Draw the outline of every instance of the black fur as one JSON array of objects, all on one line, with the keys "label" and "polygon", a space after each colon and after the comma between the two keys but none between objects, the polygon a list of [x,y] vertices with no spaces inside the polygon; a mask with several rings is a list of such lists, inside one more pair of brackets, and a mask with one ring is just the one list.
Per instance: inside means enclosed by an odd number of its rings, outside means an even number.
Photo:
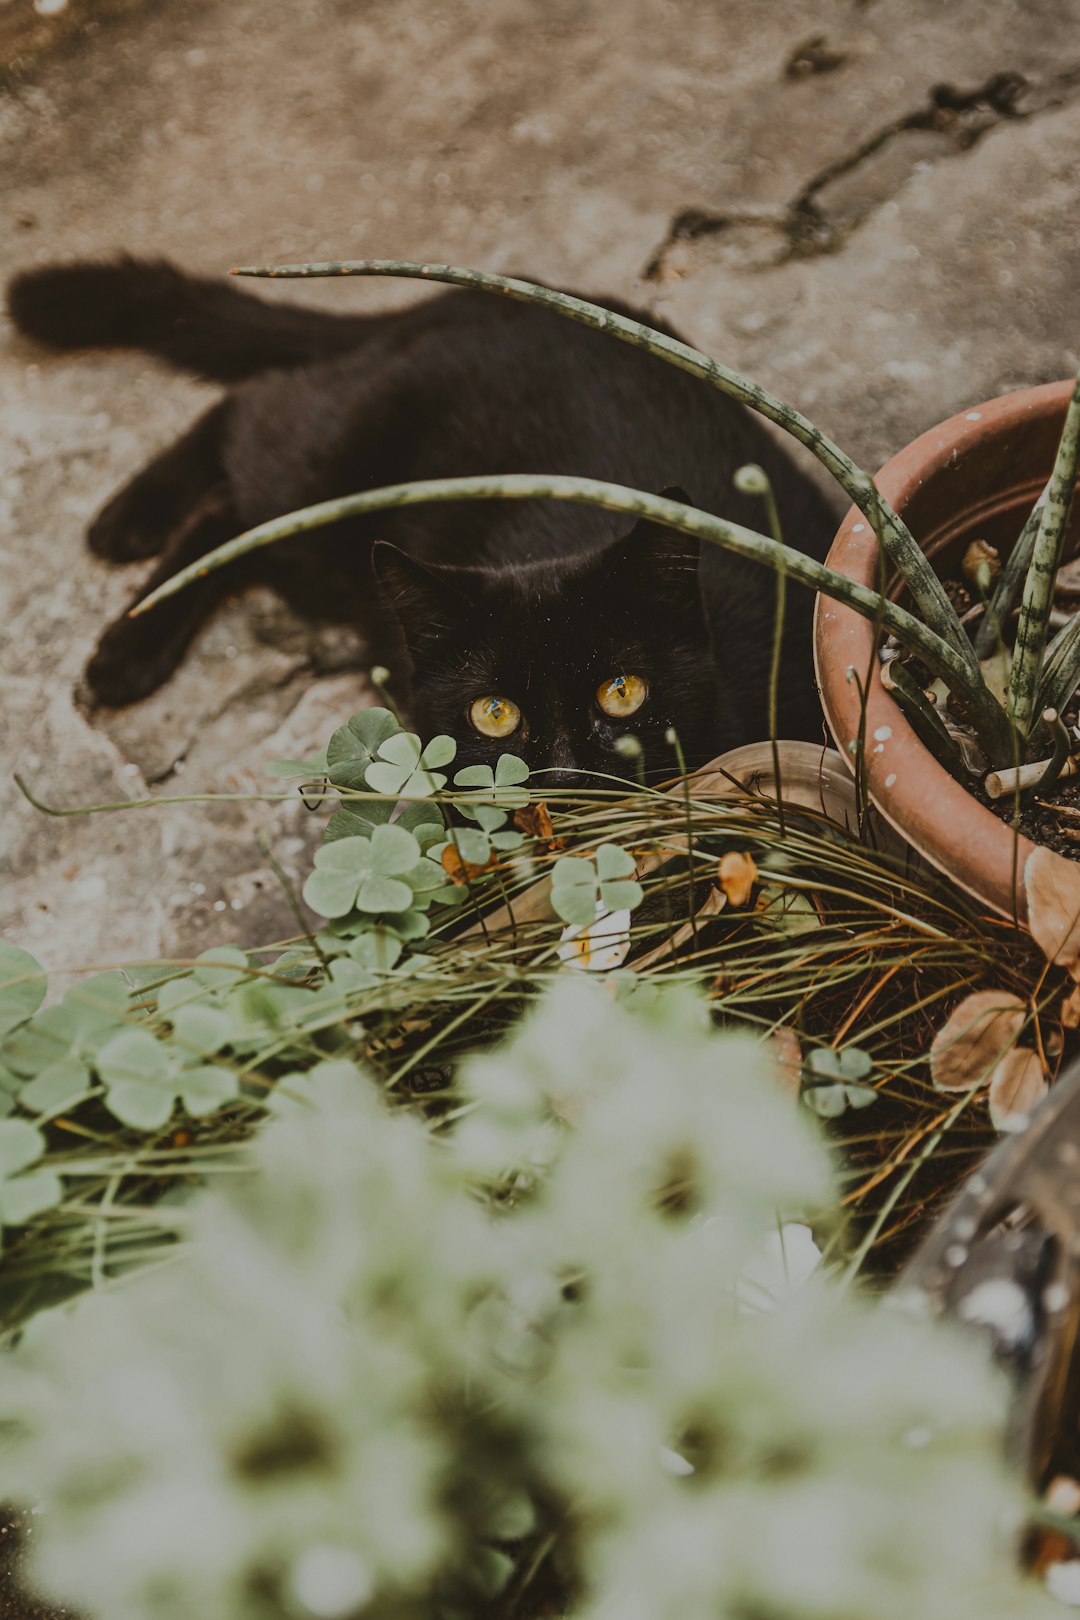
[{"label": "black fur", "polygon": [[[28,272],[11,283],[8,306],[21,331],[55,347],[110,343],[143,348],[207,377],[240,383],[112,499],[89,530],[93,550],[114,560],[159,556],[140,595],[233,533],[311,502],[408,479],[511,472],[588,475],[652,491],[682,485],[694,504],[757,529],[763,522],[762,502],[734,491],[731,475],[744,461],[760,461],[773,480],[786,539],[822,558],[835,523],[827,504],[755,418],[698,380],[615,340],[529,306],[473,292],[447,292],[398,314],[342,318],[258,300],[234,287],[187,277],[171,266],[124,260],[116,265],[75,265]],[[614,739],[629,729],[641,736],[650,773],[667,774],[675,762],[664,732],[674,726],[690,763],[766,734],[766,695],[776,585],[771,573],[717,550],[643,523],[627,536],[625,519],[596,508],[537,502],[475,502],[402,509],[288,540],[214,574],[139,620],[121,619],[105,632],[87,668],[89,683],[101,702],[120,705],[143,697],[168,678],[206,614],[221,597],[254,578],[269,582],[305,615],[358,624],[369,637],[372,660],[391,663],[419,729],[453,733],[463,762],[489,760],[510,747],[537,769],[626,772]],[[779,727],[783,736],[821,735],[810,661],[810,593],[789,589]],[[611,722],[594,702],[598,683],[619,672],[641,674],[650,686],[647,702],[629,721]],[[501,743],[477,735],[467,718],[471,701],[489,692],[515,700],[525,717],[519,731]]]}]

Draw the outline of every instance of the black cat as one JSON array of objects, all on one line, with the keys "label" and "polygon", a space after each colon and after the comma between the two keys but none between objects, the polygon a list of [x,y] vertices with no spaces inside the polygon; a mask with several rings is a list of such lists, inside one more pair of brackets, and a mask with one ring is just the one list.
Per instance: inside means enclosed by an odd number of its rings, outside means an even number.
[{"label": "black cat", "polygon": [[[11,282],[8,307],[19,331],[55,347],[118,345],[147,350],[199,375],[233,385],[222,399],[113,498],[88,530],[91,549],[113,560],[160,557],[140,595],[240,530],[316,501],[410,479],[513,472],[587,475],[651,491],[679,489],[678,497],[756,529],[763,524],[763,502],[735,491],[732,473],[748,460],[762,464],[772,478],[786,539],[822,558],[835,522],[826,501],[750,414],[700,381],[634,348],[544,311],[479,292],[452,291],[390,316],[338,316],[254,299],[232,285],[188,277],[166,263],[123,262],[30,270]],[[766,694],[776,591],[771,573],[681,535],[592,507],[501,500],[399,509],[282,542],[210,575],[138,620],[122,618],[105,631],[86,669],[91,690],[105,705],[129,704],[157,688],[175,668],[200,623],[221,597],[258,578],[308,617],[357,623],[369,638],[372,660],[391,665],[418,729],[454,735],[462,763],[489,760],[508,749],[571,780],[584,771],[627,773],[614,741],[629,730],[640,737],[651,776],[671,774],[676,760],[665,733],[674,728],[691,765],[767,733]],[[780,735],[821,736],[809,640],[810,594],[788,590]]]}]

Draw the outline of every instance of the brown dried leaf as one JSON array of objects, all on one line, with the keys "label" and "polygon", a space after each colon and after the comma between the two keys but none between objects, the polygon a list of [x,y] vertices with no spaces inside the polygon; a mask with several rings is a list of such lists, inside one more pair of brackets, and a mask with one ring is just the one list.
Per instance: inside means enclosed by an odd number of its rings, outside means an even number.
[{"label": "brown dried leaf", "polygon": [[1047,1093],[1048,1086],[1039,1057],[1035,1052],[1026,1048],[1016,1048],[1005,1056],[994,1069],[989,1090],[989,1108],[992,1123],[997,1130],[1004,1132],[1016,1132],[1025,1129],[1032,1111]]},{"label": "brown dried leaf", "polygon": [[514,825],[524,834],[541,842],[546,852],[552,852],[564,849],[567,845],[564,838],[554,836],[554,828],[546,801],[538,801],[524,806],[516,811],[513,817]]},{"label": "brown dried leaf", "polygon": [[757,867],[751,855],[745,852],[730,851],[719,861],[718,872],[719,881],[729,904],[735,908],[745,905],[758,878]]},{"label": "brown dried leaf", "polygon": [[936,1088],[943,1091],[970,1090],[984,1084],[994,1066],[1010,1048],[1021,1030],[1026,1014],[1025,1003],[1014,994],[1002,991],[980,991],[966,997],[935,1036],[930,1053],[931,1075]]},{"label": "brown dried leaf", "polygon": [[776,1065],[778,1077],[782,1088],[797,1099],[801,1090],[802,1058],[801,1044],[795,1031],[789,1026],[781,1026],[772,1033],[769,1042]]},{"label": "brown dried leaf", "polygon": [[494,869],[497,864],[497,856],[494,852],[484,864],[476,864],[465,861],[455,846],[449,844],[440,856],[440,862],[451,881],[460,887]]},{"label": "brown dried leaf", "polygon": [[988,567],[990,579],[995,579],[1001,574],[1001,562],[998,550],[983,538],[971,541],[965,551],[961,565],[962,573],[969,583],[977,583],[979,571],[984,565]]},{"label": "brown dried leaf", "polygon": [[1080,959],[1080,865],[1040,845],[1033,852],[1025,865],[1024,880],[1028,903],[1028,919],[1031,932],[1040,948],[1050,961],[1069,967],[1071,972]]},{"label": "brown dried leaf", "polygon": [[1068,1029],[1080,1028],[1080,983],[1076,983],[1064,997],[1061,1004],[1059,1016],[1061,1024]]}]

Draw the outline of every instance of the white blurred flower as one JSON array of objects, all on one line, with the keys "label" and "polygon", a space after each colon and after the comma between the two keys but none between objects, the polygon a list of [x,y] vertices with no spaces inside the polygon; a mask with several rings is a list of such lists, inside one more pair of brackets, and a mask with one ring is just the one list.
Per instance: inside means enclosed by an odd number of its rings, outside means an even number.
[{"label": "white blurred flower", "polygon": [[597,917],[592,923],[585,925],[569,925],[562,932],[557,952],[561,961],[573,968],[594,971],[606,971],[620,967],[630,951],[630,910],[624,909],[608,912],[604,910],[602,902],[597,901]]},{"label": "white blurred flower", "polygon": [[744,1313],[771,1311],[804,1285],[820,1266],[822,1255],[808,1225],[791,1221],[766,1234],[761,1244],[759,1253],[746,1262],[736,1286],[740,1311]]}]

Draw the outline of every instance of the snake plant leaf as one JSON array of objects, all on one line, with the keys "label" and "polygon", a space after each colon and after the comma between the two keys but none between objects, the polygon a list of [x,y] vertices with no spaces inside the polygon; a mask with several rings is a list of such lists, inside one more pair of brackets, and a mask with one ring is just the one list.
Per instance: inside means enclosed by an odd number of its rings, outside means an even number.
[{"label": "snake plant leaf", "polygon": [[28,1019],[36,1012],[46,992],[47,982],[45,973],[38,962],[27,952],[5,941],[0,940],[0,1039]]}]

